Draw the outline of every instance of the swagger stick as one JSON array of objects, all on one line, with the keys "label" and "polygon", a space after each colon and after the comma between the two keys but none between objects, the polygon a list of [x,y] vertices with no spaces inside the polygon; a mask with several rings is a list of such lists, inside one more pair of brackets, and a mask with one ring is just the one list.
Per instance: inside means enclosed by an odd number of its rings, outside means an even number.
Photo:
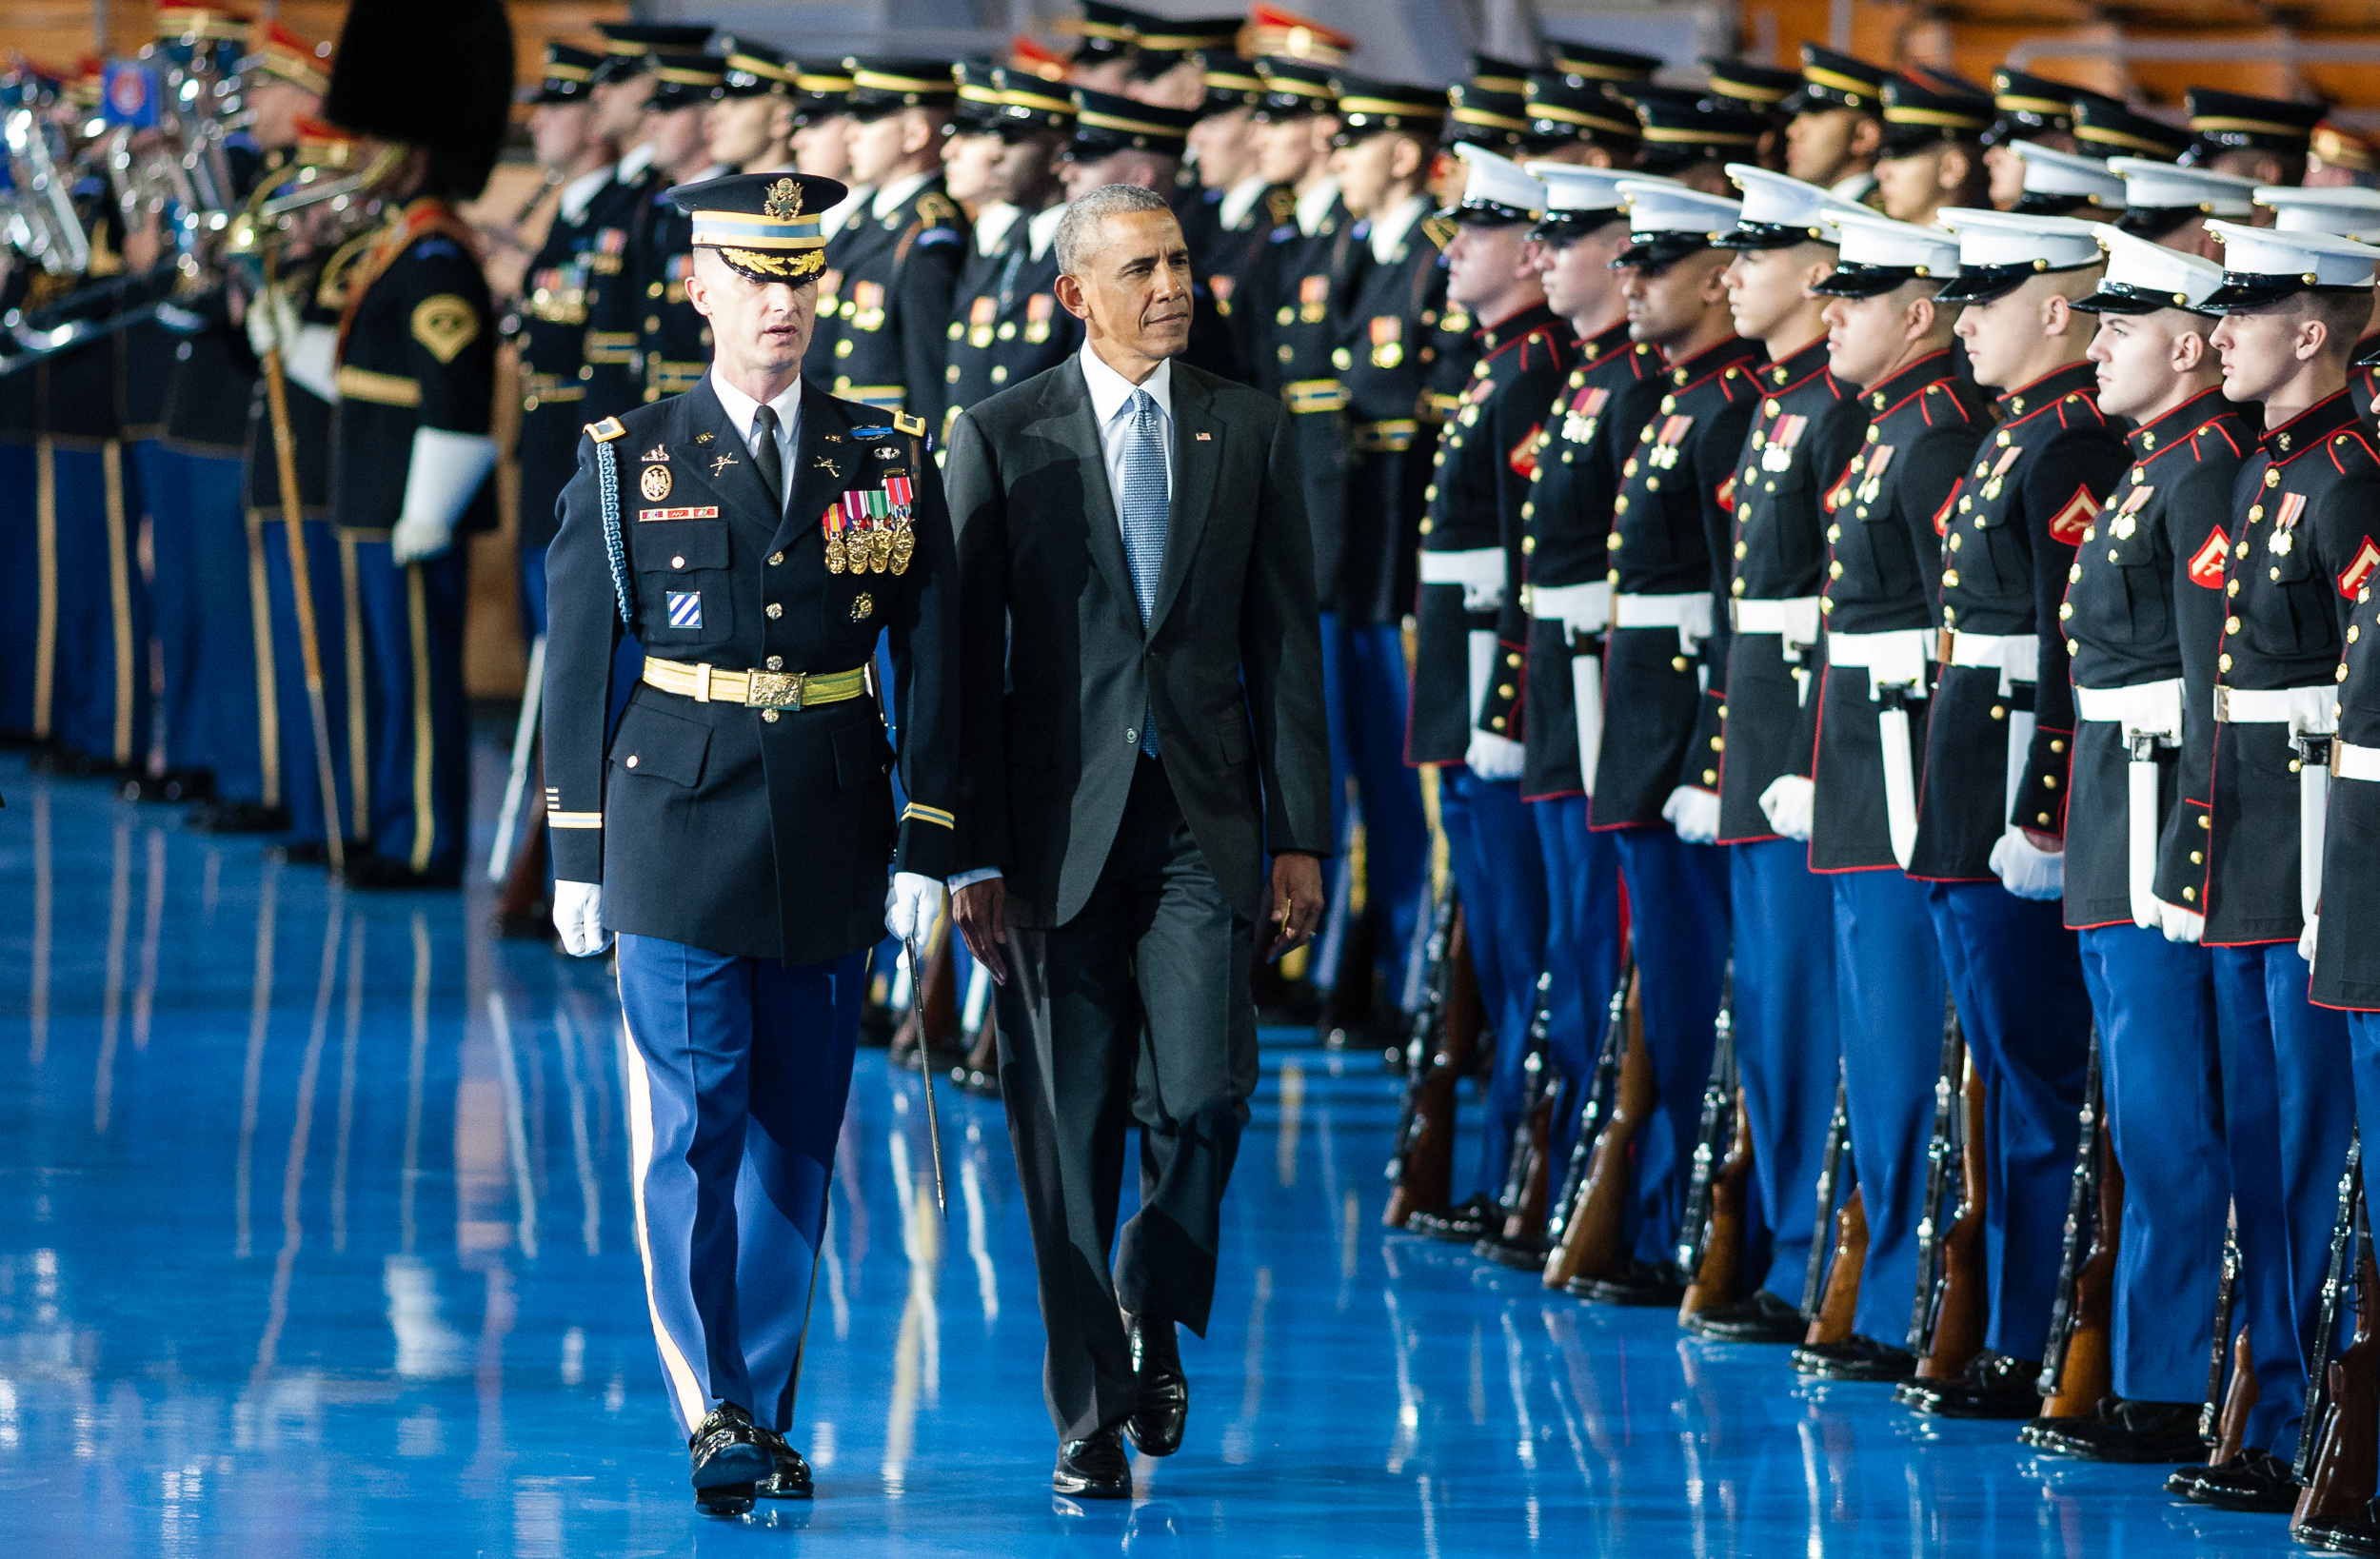
[{"label": "swagger stick", "polygon": [[921,1058],[921,1076],[924,1092],[925,1111],[938,1212],[946,1224],[947,1218],[946,1192],[934,1085],[934,1067],[926,1052],[922,1015],[924,968],[920,942],[914,938],[904,938],[904,946],[910,965],[913,997],[919,1012],[919,1039]]},{"label": "swagger stick", "polygon": [[[322,663],[292,434],[288,408],[286,371],[279,345],[263,355],[263,363],[303,665],[311,725],[317,776],[322,790],[328,865],[333,874],[344,872],[344,823],[332,763]],[[264,274],[268,293],[274,281],[273,259],[268,255]]]}]

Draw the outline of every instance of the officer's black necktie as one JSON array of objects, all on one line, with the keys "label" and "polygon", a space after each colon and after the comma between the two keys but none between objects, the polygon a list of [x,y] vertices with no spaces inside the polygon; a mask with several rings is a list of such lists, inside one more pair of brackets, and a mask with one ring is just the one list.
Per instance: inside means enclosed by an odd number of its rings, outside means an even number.
[{"label": "officer's black necktie", "polygon": [[756,470],[767,491],[782,506],[783,503],[783,467],[777,438],[779,419],[772,406],[764,404],[759,406],[754,416],[749,442],[749,451]]}]

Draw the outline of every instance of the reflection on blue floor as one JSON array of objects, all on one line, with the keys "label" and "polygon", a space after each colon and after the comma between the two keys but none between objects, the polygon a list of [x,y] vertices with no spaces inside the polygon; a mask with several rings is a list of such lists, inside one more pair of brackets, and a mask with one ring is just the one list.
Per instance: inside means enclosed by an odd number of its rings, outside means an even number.
[{"label": "reflection on blue floor", "polygon": [[1588,1308],[1457,1253],[1378,1232],[1396,1089],[1374,1066],[1278,1040],[1233,1187],[1214,1335],[1184,1344],[1195,1393],[1184,1451],[1136,1467],[1142,1496],[1130,1507],[1054,1513],[1027,1233],[998,1108],[942,1094],[953,1194],[947,1230],[934,1216],[918,1081],[862,1056],[796,1432],[819,1471],[816,1508],[735,1527],[697,1517],[661,1387],[629,1231],[617,1011],[605,967],[485,937],[486,894],[358,897],[329,888],[319,871],[266,864],[255,842],[192,835],[89,783],[37,781],[0,762],[0,1554],[89,1556],[834,1553],[1296,1555],[2047,1554],[2108,1558],[2287,1552],[2283,1519],[2200,1511],[2161,1494],[2162,1470],[2082,1467],[2032,1457],[2001,1424],[1920,1426],[1870,1388],[1813,1388],[1787,1372],[1781,1352],[1685,1341],[1666,1314]]}]

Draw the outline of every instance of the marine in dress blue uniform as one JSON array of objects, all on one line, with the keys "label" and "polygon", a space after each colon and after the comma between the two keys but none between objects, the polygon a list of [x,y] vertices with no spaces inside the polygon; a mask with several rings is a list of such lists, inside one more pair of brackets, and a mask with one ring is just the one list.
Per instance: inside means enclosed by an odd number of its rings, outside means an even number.
[{"label": "marine in dress blue uniform", "polygon": [[[1780,780],[1765,796],[1783,832],[1798,820],[1808,833],[1811,868],[1830,878],[1844,1092],[1853,1164],[1870,1233],[1850,1338],[1796,1349],[1794,1368],[1823,1379],[1895,1381],[1914,1373],[1917,1360],[1903,1346],[1915,1296],[1917,1240],[1945,1006],[1945,977],[1924,887],[1904,873],[1915,832],[1914,779],[1935,650],[1940,540],[1934,522],[1991,423],[1984,394],[1954,366],[1948,306],[1933,302],[1958,268],[1958,243],[1943,230],[1852,215],[1830,224],[1842,235],[1836,269],[1816,290],[1831,297],[1829,326],[1900,344],[1870,366],[1831,354],[1831,370],[1855,384],[1868,424],[1858,452],[1823,493],[1828,554],[1819,607],[1824,634],[1808,819],[1788,819]],[[1911,313],[1921,301],[1934,310],[1921,329]]]},{"label": "marine in dress blue uniform", "polygon": [[[1808,1324],[1797,1309],[1817,1218],[1811,1191],[1820,1174],[1839,1055],[1831,886],[1810,869],[1805,839],[1779,834],[1760,801],[1783,776],[1805,777],[1815,731],[1819,603],[1826,556],[1824,495],[1861,446],[1868,421],[1855,390],[1834,377],[1816,303],[1762,330],[1775,359],[1755,373],[1761,399],[1735,468],[1727,610],[1735,632],[1716,689],[1722,696],[1717,839],[1729,847],[1735,977],[1733,1021],[1757,1193],[1746,1233],[1752,1293],[1740,1303],[1699,1311],[1687,1324],[1701,1334],[1799,1343]],[[1832,266],[1838,233],[1822,217],[1860,209],[1815,187],[1739,162],[1727,168],[1745,198],[1737,227],[1715,241],[1739,252],[1738,267],[1761,266],[1759,307],[1812,268]]]},{"label": "marine in dress blue uniform", "polygon": [[[697,1500],[729,1513],[760,1493],[806,1498],[809,1472],[785,1441],[858,1027],[868,948],[883,936],[887,866],[938,878],[951,870],[956,782],[955,567],[949,523],[924,427],[789,380],[783,394],[759,406],[714,372],[686,393],[589,426],[551,554],[546,775],[561,920],[589,902],[619,941],[639,1249],[670,1404],[691,1443]],[[811,287],[823,260],[817,213],[844,193],[833,180],[741,174],[676,189],[694,243],[752,282]],[[895,813],[889,745],[871,655],[887,631],[900,710],[902,812]],[[615,734],[605,735],[616,644],[632,631],[648,653]],[[573,952],[595,952],[602,938],[585,925]]]},{"label": "marine in dress blue uniform", "polygon": [[1612,264],[1630,275],[1631,338],[1661,345],[1667,357],[1661,400],[1622,458],[1607,550],[1612,616],[1604,669],[1604,737],[1589,787],[1591,826],[1614,834],[1627,888],[1633,943],[1641,980],[1644,1039],[1656,1077],[1656,1106],[1637,1139],[1634,1201],[1623,1237],[1636,1253],[1626,1267],[1593,1279],[1589,1295],[1625,1303],[1675,1302],[1684,1285],[1673,1259],[1705,1084],[1710,1074],[1729,932],[1729,856],[1716,842],[1723,689],[1732,630],[1725,610],[1735,462],[1761,404],[1762,345],[1735,335],[1723,303],[1678,300],[1656,316],[1636,317],[1649,289],[1682,285],[1667,273],[1681,265],[1711,268],[1711,234],[1735,228],[1739,203],[1667,183],[1628,180],[1619,187],[1630,207],[1631,243]]},{"label": "marine in dress blue uniform", "polygon": [[[1501,1043],[1486,1096],[1471,1194],[1443,1215],[1418,1214],[1410,1226],[1449,1239],[1476,1240],[1504,1173],[1524,1097],[1526,1041],[1544,950],[1548,901],[1534,825],[1519,797],[1519,765],[1506,761],[1506,750],[1519,751],[1526,628],[1518,602],[1524,563],[1522,514],[1545,418],[1571,358],[1568,329],[1543,306],[1541,289],[1508,315],[1478,328],[1478,359],[1458,410],[1441,435],[1424,502],[1406,760],[1439,765],[1439,817],[1465,915],[1483,1004]],[[1469,170],[1458,222],[1491,229],[1533,224],[1543,212],[1544,186],[1500,156],[1467,142],[1459,148]],[[1507,778],[1488,778],[1477,766],[1489,759],[1511,770]]]},{"label": "marine in dress blue uniform", "polygon": [[[2223,285],[2220,266],[2102,227],[2110,264],[2094,295],[2073,306],[2103,320],[2092,355],[2100,364],[2102,407],[2133,415],[2132,464],[2077,549],[2059,614],[2070,648],[2077,721],[2068,767],[2064,902],[2100,1032],[2107,1128],[2126,1182],[2112,1302],[2112,1399],[2087,1419],[2045,1425],[2029,1438],[2034,1448],[2091,1459],[2177,1461],[2193,1455],[2230,1189],[2212,962],[2205,949],[2166,936],[2157,884],[2195,880],[2205,845],[2200,810],[2181,804],[2193,772],[2181,755],[2208,736],[2215,648],[2222,630],[2221,531],[2243,453],[2255,444],[2254,421],[2222,396],[2211,315],[2192,310]],[[2267,1294],[2276,1290],[2277,1219],[2238,1228],[2251,1313],[2276,1313]],[[2193,336],[2203,356],[2192,373],[2171,371],[2171,354]]]},{"label": "marine in dress blue uniform", "polygon": [[[339,342],[331,487],[332,518],[343,544],[353,543],[365,681],[370,852],[347,860],[347,880],[360,887],[456,886],[468,839],[468,711],[463,670],[468,534],[495,527],[493,413],[496,343],[488,289],[458,203],[485,187],[509,114],[513,63],[503,10],[486,0],[457,0],[453,15],[405,10],[388,0],[350,9],[325,109],[331,121],[361,136],[419,148],[387,190],[388,222],[348,273]],[[437,42],[452,91],[424,94],[416,74],[426,37],[452,23]]]},{"label": "marine in dress blue uniform", "polygon": [[[1601,675],[1610,600],[1606,546],[1621,461],[1667,388],[1659,349],[1629,339],[1624,315],[1577,341],[1576,365],[1560,385],[1543,424],[1523,508],[1526,624],[1520,793],[1534,819],[1548,888],[1548,1032],[1554,1064],[1570,1086],[1557,1101],[1548,1146],[1552,1164],[1567,1164],[1578,1120],[1577,1086],[1595,1065],[1591,1051],[1619,971],[1623,921],[1617,848],[1611,835],[1589,829],[1587,785],[1601,736]],[[1541,245],[1561,251],[1626,225],[1616,172],[1534,161],[1525,167],[1548,187],[1548,207],[1534,234]],[[1575,313],[1568,321],[1576,330],[1596,324]],[[1596,264],[1599,250],[1567,263]],[[1605,270],[1616,313],[1617,284]]]},{"label": "marine in dress blue uniform", "polygon": [[[1905,1383],[1900,1399],[1919,1411],[1960,1416],[2030,1418],[2038,1411],[2033,1385],[2053,1307],[2092,1017],[2075,940],[2057,905],[2067,773],[2074,721],[2067,646],[2056,615],[2074,548],[2130,462],[2120,430],[2096,408],[2094,369],[2079,358],[2085,333],[2070,326],[2073,360],[2026,383],[1997,385],[1999,424],[1941,510],[1940,664],[1929,708],[1910,875],[1929,884],[1929,906],[1973,1062],[1989,1095],[1984,1153],[1993,1194],[1986,1210],[1989,1320],[1982,1352],[1957,1381]],[[1959,328],[1973,353],[1982,330],[2018,332],[2024,321],[1974,313],[2044,275],[2080,275],[2103,265],[2092,227],[2063,219],[1952,208],[1942,216],[1961,236],[1961,273],[1943,292],[1968,306]]]},{"label": "marine in dress blue uniform", "polygon": [[[2303,937],[2321,888],[2328,752],[2352,608],[2380,555],[2373,532],[2380,520],[2380,467],[2348,391],[2344,349],[2324,377],[2333,390],[2292,415],[2268,411],[2262,438],[2244,461],[2225,528],[2224,618],[2217,648],[2204,881],[2185,884],[2181,908],[2204,915],[2203,942],[2213,951],[2217,1003],[2237,1058],[2227,1050],[2225,1111],[2241,1226],[2253,1216],[2281,1231],[2287,1249],[2287,1327],[2264,1306],[2249,1320],[2284,1358],[2268,1377],[2257,1344],[2259,1397],[2239,1458],[2219,1468],[2182,1468],[2168,1488],[2200,1502],[2243,1509],[2289,1509],[2295,1491],[2286,1465],[2297,1448],[2337,1182],[2354,1123],[2352,1053],[2345,1013],[2311,1002]],[[2228,312],[2330,306],[2327,322],[2344,343],[2361,331],[2370,304],[2375,249],[2344,239],[2210,222],[2224,249],[2225,284],[2208,306]],[[2272,372],[2271,343],[2240,354],[2239,380]]]}]

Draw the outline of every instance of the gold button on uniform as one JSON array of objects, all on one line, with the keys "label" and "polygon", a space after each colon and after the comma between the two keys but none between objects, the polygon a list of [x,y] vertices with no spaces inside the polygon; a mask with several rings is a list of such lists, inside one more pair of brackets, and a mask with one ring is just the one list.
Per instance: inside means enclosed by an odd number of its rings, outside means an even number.
[{"label": "gold button on uniform", "polygon": [[771,602],[764,607],[764,615],[771,620],[776,620],[782,618],[783,609],[781,603]]},{"label": "gold button on uniform", "polygon": [[769,723],[776,723],[780,718],[780,711],[774,707],[763,709],[761,713],[764,721]]},{"label": "gold button on uniform", "polygon": [[764,660],[764,669],[771,671],[780,671],[783,669],[783,657],[771,655]]},{"label": "gold button on uniform", "polygon": [[781,565],[783,561],[783,553],[776,552],[769,555],[766,561],[768,564],[772,566]]}]

